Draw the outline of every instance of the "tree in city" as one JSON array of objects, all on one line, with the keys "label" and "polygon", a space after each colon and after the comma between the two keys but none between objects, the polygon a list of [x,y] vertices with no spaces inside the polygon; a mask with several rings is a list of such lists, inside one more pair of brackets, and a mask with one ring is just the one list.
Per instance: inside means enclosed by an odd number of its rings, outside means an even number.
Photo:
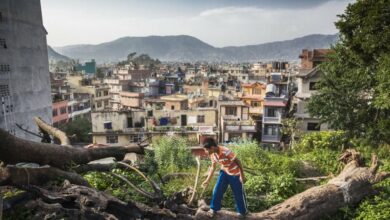
[{"label": "tree in city", "polygon": [[323,75],[318,85],[318,91],[310,100],[308,108],[312,115],[320,118],[323,122],[327,122],[333,128],[347,131],[347,137],[363,137],[373,144],[390,143],[390,104],[388,100],[390,93],[390,0],[360,0],[355,3],[349,5],[343,14],[339,16],[340,20],[335,23],[340,35],[340,40],[332,47],[333,51],[329,56],[328,61],[320,65]]}]

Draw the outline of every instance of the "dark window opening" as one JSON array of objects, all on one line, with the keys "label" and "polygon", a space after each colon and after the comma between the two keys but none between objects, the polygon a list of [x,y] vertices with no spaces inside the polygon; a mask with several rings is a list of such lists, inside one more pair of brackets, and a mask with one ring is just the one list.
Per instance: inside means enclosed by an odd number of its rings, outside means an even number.
[{"label": "dark window opening", "polygon": [[107,129],[112,129],[112,122],[104,122],[104,128]]},{"label": "dark window opening", "polygon": [[307,130],[310,131],[318,131],[320,130],[320,126],[319,123],[308,123],[307,126]]},{"label": "dark window opening", "polygon": [[111,136],[106,136],[106,143],[118,143],[118,136],[114,135],[109,135]]},{"label": "dark window opening", "polygon": [[274,108],[271,108],[267,109],[267,117],[276,117],[276,109]]},{"label": "dark window opening", "polygon": [[127,126],[128,128],[132,128],[133,126],[133,121],[132,117],[128,117],[127,120]]},{"label": "dark window opening", "polygon": [[225,112],[226,115],[232,115],[236,116],[237,114],[237,108],[235,107],[226,107]]},{"label": "dark window opening", "polygon": [[205,123],[205,116],[203,115],[198,115],[197,118],[197,123]]},{"label": "dark window opening", "polygon": [[1,39],[0,37],[0,47],[5,48],[3,49],[7,49],[7,47],[5,39]]},{"label": "dark window opening", "polygon": [[309,85],[309,90],[317,90],[316,86],[317,82],[310,82]]}]

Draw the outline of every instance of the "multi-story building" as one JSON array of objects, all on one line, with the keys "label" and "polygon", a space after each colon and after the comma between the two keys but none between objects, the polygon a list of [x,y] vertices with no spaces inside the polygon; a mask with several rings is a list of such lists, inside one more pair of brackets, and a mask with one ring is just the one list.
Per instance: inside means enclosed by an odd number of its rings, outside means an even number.
[{"label": "multi-story building", "polygon": [[268,144],[273,144],[278,146],[282,140],[282,133],[281,129],[282,125],[282,120],[285,116],[289,98],[284,94],[279,94],[278,92],[277,85],[273,84],[268,84],[266,90],[266,95],[264,99],[264,106],[262,124],[262,143]]},{"label": "multi-story building", "polygon": [[91,115],[91,95],[87,93],[72,93],[70,99],[67,104],[68,104],[68,121],[72,121],[75,120],[79,118],[86,118],[90,119]]},{"label": "multi-story building", "polygon": [[117,111],[109,110],[93,111],[91,115],[92,121],[92,129],[93,143],[99,144],[103,144],[111,146],[125,146],[131,143],[137,142],[144,138],[145,115],[145,110],[123,110]]},{"label": "multi-story building", "polygon": [[176,95],[172,95],[160,97],[160,101],[161,100],[165,102],[165,106],[164,109],[167,110],[186,110],[189,108],[188,99],[187,95],[178,95],[174,94]]},{"label": "multi-story building", "polygon": [[120,97],[120,104],[121,108],[141,108],[142,106],[142,101],[144,98],[144,93],[125,92],[121,92],[119,93]]},{"label": "multi-story building", "polygon": [[75,71],[84,74],[89,75],[96,74],[97,69],[96,67],[96,63],[94,59],[90,60],[92,61],[86,62],[84,63],[86,64],[77,64],[74,68]]},{"label": "multi-story building", "polygon": [[47,33],[43,25],[40,0],[1,0],[0,3],[0,128],[4,129],[17,136],[26,139],[40,141],[40,139],[21,130],[16,127],[17,124],[32,132],[38,133],[38,129],[33,120],[33,118],[37,116],[50,123],[52,122],[52,109],[50,80],[46,36]]},{"label": "multi-story building", "polygon": [[243,100],[246,105],[251,106],[249,110],[249,114],[254,115],[262,115],[263,113],[263,101],[264,101],[266,85],[258,82],[255,83],[241,84],[242,90],[241,100]]},{"label": "multi-story building", "polygon": [[53,103],[52,106],[53,126],[55,127],[59,127],[59,126],[67,123],[68,121],[69,116],[68,111],[68,100],[60,100],[58,101]]},{"label": "multi-story building", "polygon": [[245,105],[242,100],[218,100],[219,121],[220,137],[220,141],[225,142],[233,141],[236,139],[252,139],[256,131],[256,127],[255,123],[249,116],[249,106]]},{"label": "multi-story building", "polygon": [[316,89],[316,84],[320,79],[322,74],[321,70],[317,66],[326,60],[326,55],[332,50],[326,49],[315,49],[311,51],[304,49],[299,57],[301,58],[301,68],[298,75],[297,74],[296,79],[298,90],[293,101],[293,107],[295,111],[294,117],[298,119],[300,123],[298,123],[299,127],[297,128],[303,133],[312,131],[327,130],[328,128],[327,124],[320,124],[319,119],[310,116],[307,109],[307,104],[311,96],[315,93]]},{"label": "multi-story building", "polygon": [[93,111],[98,111],[111,108],[109,101],[110,101],[111,97],[109,93],[110,87],[106,85],[103,84],[99,86],[97,85],[90,88],[92,92],[92,100],[91,102]]},{"label": "multi-story building", "polygon": [[117,78],[105,78],[103,81],[103,83],[108,85],[110,88],[109,95],[110,93],[111,98],[110,103],[110,107],[111,105],[112,109],[117,110],[121,108],[121,97],[120,93],[123,91],[129,91],[130,85],[130,80],[125,80]]}]

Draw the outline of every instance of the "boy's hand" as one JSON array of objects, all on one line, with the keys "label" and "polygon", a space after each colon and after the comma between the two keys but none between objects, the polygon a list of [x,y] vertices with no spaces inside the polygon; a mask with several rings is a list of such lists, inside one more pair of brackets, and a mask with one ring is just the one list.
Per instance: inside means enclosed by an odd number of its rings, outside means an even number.
[{"label": "boy's hand", "polygon": [[240,176],[240,180],[243,185],[246,181],[247,180],[245,176],[241,175]]},{"label": "boy's hand", "polygon": [[209,186],[209,181],[206,179],[202,184],[202,188],[207,188],[208,184]]}]

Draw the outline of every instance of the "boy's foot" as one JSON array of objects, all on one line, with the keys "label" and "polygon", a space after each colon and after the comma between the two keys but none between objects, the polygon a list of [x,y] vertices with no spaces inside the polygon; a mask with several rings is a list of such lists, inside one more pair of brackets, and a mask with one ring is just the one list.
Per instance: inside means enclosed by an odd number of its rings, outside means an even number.
[{"label": "boy's foot", "polygon": [[244,214],[238,213],[237,216],[239,219],[245,219],[247,215],[249,212],[247,212]]},{"label": "boy's foot", "polygon": [[212,209],[211,209],[207,212],[207,216],[211,218],[214,218],[216,216],[217,212]]}]

